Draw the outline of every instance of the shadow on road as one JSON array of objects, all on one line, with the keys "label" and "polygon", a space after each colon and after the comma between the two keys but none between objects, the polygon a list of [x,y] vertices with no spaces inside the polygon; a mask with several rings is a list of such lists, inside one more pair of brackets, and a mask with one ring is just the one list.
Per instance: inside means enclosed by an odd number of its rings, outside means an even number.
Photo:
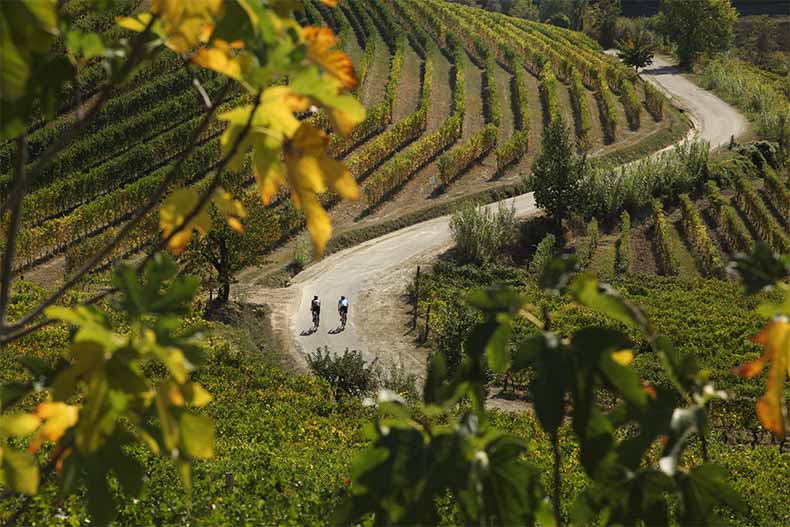
[{"label": "shadow on road", "polygon": [[329,331],[328,333],[333,335],[338,334],[344,331],[346,327],[340,326],[337,327]]},{"label": "shadow on road", "polygon": [[657,76],[658,75],[663,75],[683,73],[684,71],[682,67],[676,66],[662,66],[660,67],[650,68],[644,69],[640,71],[641,74],[645,74]]},{"label": "shadow on road", "polygon": [[319,327],[314,326],[310,328],[305,330],[303,330],[300,334],[300,336],[309,336],[317,332],[318,328]]}]

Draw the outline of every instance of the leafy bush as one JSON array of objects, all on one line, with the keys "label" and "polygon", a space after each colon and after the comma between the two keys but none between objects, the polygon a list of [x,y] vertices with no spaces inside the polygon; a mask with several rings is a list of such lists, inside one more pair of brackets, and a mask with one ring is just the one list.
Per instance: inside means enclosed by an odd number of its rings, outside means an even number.
[{"label": "leafy bush", "polygon": [[577,251],[577,259],[579,267],[583,269],[587,267],[591,262],[598,245],[599,239],[599,228],[597,220],[594,218],[587,224],[586,231],[586,238]]},{"label": "leafy bush", "polygon": [[765,173],[764,179],[766,192],[770,201],[784,219],[785,223],[790,222],[790,190],[788,190],[787,176],[781,176],[775,171],[769,167]]},{"label": "leafy bush", "polygon": [[670,232],[670,227],[666,220],[661,202],[657,199],[652,201],[652,207],[654,223],[654,242],[656,250],[657,264],[661,273],[668,275],[677,275],[679,270],[679,263],[673,238]]},{"label": "leafy bush", "polygon": [[374,393],[378,386],[378,381],[380,374],[375,361],[369,364],[363,357],[360,351],[347,349],[340,355],[331,353],[326,345],[323,350],[319,348],[311,354],[307,355],[308,366],[313,374],[327,381],[334,391],[337,398],[342,395],[357,397]]},{"label": "leafy bush", "polygon": [[757,68],[725,55],[720,55],[707,62],[703,67],[699,77],[702,85],[747,113],[756,124],[756,131],[761,138],[777,142],[787,148],[790,142],[790,107],[784,94],[762,76]]},{"label": "leafy bush", "polygon": [[630,216],[628,212],[624,210],[621,214],[620,219],[620,235],[616,244],[615,270],[619,273],[624,273],[628,272],[630,265],[632,252],[631,247],[630,231],[631,227]]},{"label": "leafy bush", "polygon": [[706,183],[707,195],[711,203],[712,214],[722,234],[722,238],[729,248],[731,252],[747,252],[751,250],[753,246],[753,240],[745,224],[736,210],[731,206],[729,202],[722,194],[719,188],[714,181],[711,180]]},{"label": "leafy bush", "polygon": [[538,280],[554,257],[556,248],[556,239],[554,235],[549,233],[539,243],[528,266],[528,270],[533,279]]},{"label": "leafy bush", "polygon": [[707,275],[722,275],[724,270],[722,261],[718,250],[709,236],[708,230],[700,215],[699,211],[694,203],[687,194],[681,194],[680,199],[681,209],[683,221],[683,228],[692,250]]},{"label": "leafy bush", "polygon": [[696,141],[679,146],[671,151],[657,156],[651,156],[624,167],[596,167],[585,172],[585,179],[582,183],[583,197],[582,211],[586,217],[613,218],[623,209],[635,210],[648,205],[655,196],[673,201],[679,194],[697,189],[707,180],[709,173],[708,165],[709,153],[708,145],[704,142]]},{"label": "leafy bush", "polygon": [[492,207],[477,207],[468,202],[452,215],[450,227],[459,260],[465,262],[487,263],[492,261],[514,242],[516,231],[515,208],[500,204],[495,213]]},{"label": "leafy bush", "polygon": [[778,223],[768,209],[760,196],[749,180],[740,177],[736,182],[737,193],[736,200],[739,207],[743,210],[753,226],[767,244],[775,251],[781,254],[790,252],[790,238],[787,233]]},{"label": "leafy bush", "polygon": [[625,80],[622,84],[622,91],[621,100],[623,104],[630,129],[636,131],[640,128],[641,122],[640,116],[642,108],[636,93],[633,82]]},{"label": "leafy bush", "polygon": [[664,97],[659,91],[659,90],[650,83],[644,83],[645,99],[645,106],[655,121],[659,121],[663,120]]}]

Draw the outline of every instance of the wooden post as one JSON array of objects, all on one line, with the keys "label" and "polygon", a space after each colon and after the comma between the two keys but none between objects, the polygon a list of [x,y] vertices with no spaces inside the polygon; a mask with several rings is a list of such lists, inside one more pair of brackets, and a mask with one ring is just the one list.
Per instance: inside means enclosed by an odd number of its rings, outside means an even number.
[{"label": "wooden post", "polygon": [[420,266],[417,266],[417,269],[415,281],[415,293],[413,314],[413,318],[412,329],[416,329],[417,323],[418,314],[419,296],[420,272]]},{"label": "wooden post", "polygon": [[226,472],[225,475],[225,489],[228,490],[232,489],[234,486],[235,481],[234,480],[234,474],[231,472]]}]

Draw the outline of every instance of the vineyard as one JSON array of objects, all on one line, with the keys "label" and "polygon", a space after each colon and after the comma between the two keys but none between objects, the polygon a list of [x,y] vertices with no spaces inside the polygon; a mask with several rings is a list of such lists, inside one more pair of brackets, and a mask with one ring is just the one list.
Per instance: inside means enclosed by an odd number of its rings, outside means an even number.
[{"label": "vineyard", "polygon": [[[367,108],[367,117],[348,138],[331,137],[330,153],[347,164],[363,189],[363,200],[342,206],[333,194],[323,196],[323,205],[331,207],[341,230],[519,180],[527,171],[540,145],[544,124],[562,118],[576,131],[579,147],[594,156],[614,153],[638,156],[641,142],[663,132],[668,141],[684,134],[686,123],[656,92],[635,79],[630,70],[606,55],[587,37],[567,30],[439,1],[389,0],[381,2],[343,0],[337,10],[309,0],[299,18],[301,25],[330,26],[339,36],[344,50],[354,59],[360,82],[356,92]],[[124,225],[139,204],[161,192],[164,178],[193,137],[198,143],[184,162],[170,188],[204,185],[197,176],[219,160],[222,122],[214,122],[196,138],[206,100],[221,98],[219,112],[246,102],[248,98],[205,70],[192,70],[167,51],[153,65],[142,69],[106,103],[81,138],[38,174],[24,202],[16,269],[23,272],[37,268],[56,269],[58,275],[80,268],[91,254]],[[270,251],[302,228],[303,221],[286,199],[264,206],[254,197],[252,168],[247,165],[225,176],[223,187],[235,189],[254,214],[266,216],[266,233],[258,233],[262,252]],[[54,122],[29,130],[27,167],[34,170],[39,157],[72,122],[75,104],[92,96],[102,80],[102,69],[89,65],[80,74],[80,88],[73,87]],[[138,252],[158,237],[156,213],[149,212],[120,246],[102,259],[103,265]],[[73,15],[86,30],[100,31],[107,40],[125,36],[109,17],[95,17],[82,2],[69,2]],[[12,171],[13,144],[0,145],[0,188],[7,194]],[[329,119],[321,113],[302,116],[329,131]],[[129,14],[136,2],[120,2],[111,14]]]}]

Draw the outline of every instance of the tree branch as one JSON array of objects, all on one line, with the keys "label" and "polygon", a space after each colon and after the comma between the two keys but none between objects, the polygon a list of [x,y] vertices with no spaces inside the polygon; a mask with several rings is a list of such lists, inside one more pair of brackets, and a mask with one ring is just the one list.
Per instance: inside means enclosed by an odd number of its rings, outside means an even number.
[{"label": "tree branch", "polygon": [[[49,318],[29,327],[35,318],[42,314],[46,308],[52,305],[108,254],[159,201],[171,182],[173,176],[179,172],[185,159],[194,147],[195,139],[206,125],[219,105],[214,104],[193,136],[189,150],[182,155],[174,168],[165,178],[152,199],[137,211],[132,219],[126,223],[119,233],[78,270],[57,290],[32,311],[10,326],[0,327],[0,343],[8,343],[52,322]],[[137,268],[139,274],[156,253],[166,246],[171,239],[189,225],[207,203],[214,191],[219,186],[221,173],[234,156],[252,126],[252,119],[260,103],[261,90],[259,90],[249,118],[243,129],[226,155],[206,172],[215,171],[213,179],[195,207],[185,218],[183,222],[149,252]],[[109,289],[91,298],[86,304],[96,303],[117,290]],[[220,99],[224,96],[232,81],[228,80],[220,95]]]},{"label": "tree branch", "polygon": [[[0,327],[0,342],[3,342],[6,337],[5,333],[12,333],[28,324],[54,303],[106,257],[159,202],[167,189],[181,169],[185,160],[192,152],[196,146],[198,139],[210,122],[219,104],[213,104],[209,109],[198,127],[193,133],[189,142],[189,146],[181,155],[173,168],[165,177],[149,201],[137,210],[132,217],[114,237],[77,270],[54,292],[37,307],[18,321],[8,327]],[[232,80],[228,79],[219,95],[218,102],[224,98],[232,84]]]},{"label": "tree branch", "polygon": [[27,152],[27,144],[26,135],[24,131],[16,140],[16,149],[14,173],[14,186],[10,200],[11,217],[6,238],[6,244],[0,271],[2,273],[0,285],[0,327],[5,324],[5,320],[12,282],[12,271],[16,250],[16,246],[22,212],[23,198],[29,182],[29,174],[26,170]]}]

